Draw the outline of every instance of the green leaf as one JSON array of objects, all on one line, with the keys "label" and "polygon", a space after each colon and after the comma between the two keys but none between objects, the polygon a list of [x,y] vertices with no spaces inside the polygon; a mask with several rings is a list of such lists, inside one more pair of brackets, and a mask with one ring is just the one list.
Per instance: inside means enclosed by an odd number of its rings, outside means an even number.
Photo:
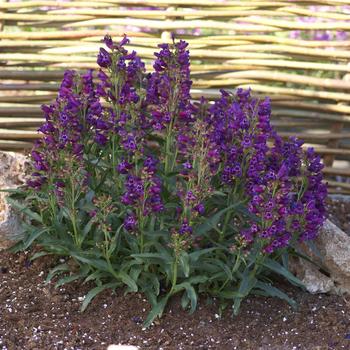
[{"label": "green leaf", "polygon": [[173,295],[181,291],[182,290],[186,290],[187,295],[191,303],[191,306],[190,313],[192,313],[195,311],[197,304],[197,295],[191,283],[190,283],[188,279],[186,282],[183,282],[179,284],[174,287],[171,294]]},{"label": "green leaf", "polygon": [[194,231],[195,235],[202,235],[214,228],[216,228],[223,214],[234,208],[236,208],[241,205],[241,201],[236,203],[228,207],[221,210],[206,220],[202,224],[198,225],[194,228]]},{"label": "green leaf", "polygon": [[160,229],[162,230],[148,230],[144,232],[144,235],[149,237],[152,238],[160,238],[165,236],[168,232],[168,230],[164,229]]},{"label": "green leaf", "polygon": [[227,194],[221,191],[213,191],[213,193],[211,194],[224,197],[227,197]]},{"label": "green leaf", "polygon": [[189,254],[189,257],[192,262],[196,262],[201,256],[214,251],[220,248],[215,247],[213,248],[208,248],[195,251]]},{"label": "green leaf", "polygon": [[184,251],[182,251],[179,257],[179,262],[183,273],[186,278],[189,277],[190,272],[189,257],[188,253]]},{"label": "green leaf", "polygon": [[204,275],[196,275],[198,276],[194,276],[186,280],[186,282],[191,284],[191,285],[203,283],[207,282],[209,279],[209,277]]},{"label": "green leaf", "polygon": [[247,270],[245,270],[242,276],[242,278],[238,291],[238,297],[234,297],[234,302],[233,309],[234,315],[237,315],[239,311],[242,299],[248,295],[255,286],[257,282],[257,280],[253,274],[254,273],[250,272],[247,268]]},{"label": "green leaf", "polygon": [[94,298],[100,293],[106,289],[112,288],[116,288],[118,285],[118,283],[112,282],[113,283],[109,283],[99,286],[98,286],[89,291],[84,300],[81,307],[80,311],[83,312],[84,312],[92,300]]},{"label": "green leaf", "polygon": [[31,218],[31,219],[40,223],[43,223],[42,220],[41,216],[34,212],[28,208],[23,204],[19,203],[18,201],[14,200],[10,197],[7,197],[7,200],[10,205],[26,215]]},{"label": "green leaf", "polygon": [[182,296],[181,301],[181,305],[183,309],[186,309],[187,308],[190,301],[187,291],[185,291]]},{"label": "green leaf", "polygon": [[148,292],[152,294],[152,301],[157,300],[153,298],[155,298],[159,295],[160,291],[160,283],[158,277],[156,273],[144,272],[143,272],[138,283],[140,285],[142,292],[146,293]]},{"label": "green leaf", "polygon": [[167,249],[163,246],[165,245],[158,243],[160,242],[156,242],[152,241],[154,242],[150,242],[156,249],[158,253],[162,255],[164,259],[165,260],[169,262],[173,261],[173,257],[169,248]]},{"label": "green leaf", "polygon": [[92,202],[92,200],[93,200],[95,196],[95,192],[93,190],[89,190],[86,195],[85,198],[88,202]]},{"label": "green leaf", "polygon": [[49,229],[48,228],[45,228],[41,229],[35,229],[29,234],[28,234],[26,238],[23,242],[23,249],[27,249],[30,245],[44,233],[47,232],[49,232]]},{"label": "green leaf", "polygon": [[169,298],[169,295],[167,295],[162,298],[161,298],[159,302],[158,302],[153,306],[146,319],[144,323],[143,322],[143,327],[148,328],[157,317],[161,317],[164,311],[164,310]]},{"label": "green leaf", "polygon": [[20,241],[16,243],[7,249],[9,252],[13,253],[17,253],[23,250],[24,250],[23,245],[23,241]]},{"label": "green leaf", "polygon": [[49,255],[53,254],[45,251],[40,251],[34,254],[30,257],[30,261],[32,261],[40,257],[48,255]]},{"label": "green leaf", "polygon": [[125,230],[124,229],[124,233],[123,238],[125,238],[129,246],[131,251],[134,252],[140,251],[139,250],[139,246],[138,241],[134,235],[132,235]]},{"label": "green leaf", "polygon": [[132,266],[129,271],[129,275],[132,280],[137,281],[139,277],[141,272],[142,272],[142,266]]},{"label": "green leaf", "polygon": [[216,293],[215,292],[215,296],[217,296],[221,298],[228,299],[242,298],[245,296],[236,291],[227,290],[223,290]]},{"label": "green leaf", "polygon": [[117,275],[121,280],[121,281],[129,287],[130,291],[135,292],[139,291],[138,290],[138,288],[134,280],[124,272],[121,271],[117,273]]},{"label": "green leaf", "polygon": [[99,270],[106,271],[110,272],[110,269],[106,261],[105,260],[92,258],[85,256],[80,255],[80,254],[73,251],[70,251],[70,255],[79,261],[87,264],[94,267]]},{"label": "green leaf", "polygon": [[58,281],[55,285],[55,289],[57,289],[65,284],[69,283],[82,277],[80,274],[72,274],[74,275],[67,276],[60,279]]},{"label": "green leaf", "polygon": [[85,212],[89,212],[95,210],[96,210],[96,206],[94,204],[85,202],[85,203],[79,205],[79,209]]},{"label": "green leaf", "polygon": [[302,281],[300,280],[296,277],[289,271],[276,261],[273,260],[269,258],[266,258],[263,262],[262,264],[269,269],[280,275],[281,275],[286,278],[289,282],[293,284],[304,288],[305,287]]},{"label": "green leaf", "polygon": [[91,218],[84,227],[82,231],[82,235],[84,239],[85,238],[91,230],[92,227],[95,222],[95,218]]},{"label": "green leaf", "polygon": [[188,283],[186,283],[185,286],[186,292],[191,303],[190,314],[191,314],[196,310],[197,304],[197,295],[195,289]]},{"label": "green leaf", "polygon": [[227,278],[231,281],[233,278],[232,272],[231,271],[227,265],[220,260],[216,260],[218,261],[214,261],[213,263],[221,268],[224,272]]},{"label": "green leaf", "polygon": [[60,264],[55,267],[56,268],[51,269],[46,278],[45,283],[49,283],[55,275],[59,274],[63,272],[67,272],[70,271],[70,267],[67,264],[63,263],[65,264]]},{"label": "green leaf", "polygon": [[259,281],[258,280],[255,287],[260,289],[264,291],[269,296],[273,297],[277,297],[288,302],[295,310],[297,309],[297,305],[296,301],[291,298],[285,293],[279,289],[267,283],[266,283]]},{"label": "green leaf", "polygon": [[98,281],[103,278],[108,276],[109,275],[104,272],[98,271],[96,271],[87,276],[83,282],[83,284],[87,283],[87,282],[95,280],[96,281]]},{"label": "green leaf", "polygon": [[154,294],[152,289],[150,288],[146,289],[144,289],[143,292],[145,295],[151,306],[153,306],[157,304],[157,295]]},{"label": "green leaf", "polygon": [[22,194],[26,193],[22,190],[24,189],[16,188],[12,188],[8,189],[0,189],[0,192],[4,192],[14,194]]},{"label": "green leaf", "polygon": [[158,259],[162,260],[167,261],[167,256],[162,255],[164,254],[156,253],[141,253],[137,254],[131,254],[131,257],[145,259],[149,258]]},{"label": "green leaf", "polygon": [[61,278],[55,285],[55,287],[56,289],[60,287],[65,284],[69,283],[73,281],[84,277],[89,273],[90,269],[88,265],[82,265],[79,272],[75,274]]},{"label": "green leaf", "polygon": [[288,249],[284,250],[281,256],[283,267],[286,267],[284,268],[288,269],[289,263],[289,259],[288,250],[286,250]]}]

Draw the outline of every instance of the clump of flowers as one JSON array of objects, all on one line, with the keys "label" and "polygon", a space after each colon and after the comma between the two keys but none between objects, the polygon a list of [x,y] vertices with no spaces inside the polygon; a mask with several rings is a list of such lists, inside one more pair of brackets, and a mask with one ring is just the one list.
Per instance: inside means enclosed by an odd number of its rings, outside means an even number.
[{"label": "clump of flowers", "polygon": [[[254,292],[278,296],[295,305],[286,294],[271,285],[270,274],[279,274],[294,283],[301,284],[288,270],[286,257],[297,249],[298,244],[315,238],[326,216],[324,202],[327,192],[322,176],[322,162],[312,149],[304,150],[298,139],[282,140],[270,125],[271,108],[269,99],[259,100],[248,90],[238,89],[235,95],[221,90],[221,97],[212,104],[203,98],[196,102],[191,100],[190,59],[187,42],[182,41],[159,45],[160,51],[155,53],[154,72],[146,74],[144,64],[134,51],[130,53],[125,47],[129,40],[125,37],[117,44],[107,35],[96,59],[101,70],[80,75],[73,71],[66,71],[56,100],[51,106],[42,106],[46,121],[39,130],[42,136],[31,152],[33,170],[22,193],[31,225],[25,222],[26,234],[16,248],[26,248],[35,241],[47,252],[70,257],[77,263],[78,272],[62,278],[58,284],[77,279],[94,280],[97,285],[85,298],[83,310],[96,294],[106,288],[126,287],[128,292],[142,291],[154,307],[145,322],[147,326],[162,313],[169,297],[182,292],[182,306],[195,311],[199,291],[220,299],[231,299],[237,314],[242,299]],[[67,273],[66,265],[55,269],[51,276],[59,272]]]}]

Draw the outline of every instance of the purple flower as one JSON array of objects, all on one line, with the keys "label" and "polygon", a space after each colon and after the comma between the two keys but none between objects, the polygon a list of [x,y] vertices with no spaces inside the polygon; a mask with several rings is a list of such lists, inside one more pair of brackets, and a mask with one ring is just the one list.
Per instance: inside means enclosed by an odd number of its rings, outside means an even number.
[{"label": "purple flower", "polygon": [[105,135],[101,133],[97,133],[95,137],[95,141],[101,146],[105,146],[108,140],[106,136]]},{"label": "purple flower", "polygon": [[189,205],[192,201],[193,203],[197,198],[192,191],[188,191],[186,195],[186,201]]},{"label": "purple flower", "polygon": [[197,204],[194,208],[195,211],[200,215],[204,215],[205,211],[205,207],[203,203],[198,203],[200,204]]},{"label": "purple flower", "polygon": [[188,161],[187,161],[184,163],[183,164],[184,169],[189,170],[193,169],[192,168],[192,164]]},{"label": "purple flower", "polygon": [[110,66],[112,62],[110,54],[103,48],[100,48],[100,51],[97,58],[97,64],[101,67],[105,68],[110,67]]},{"label": "purple flower", "polygon": [[192,234],[193,230],[191,226],[189,225],[187,220],[185,219],[181,225],[179,231],[177,232],[181,235],[188,235]]},{"label": "purple flower", "polygon": [[157,168],[158,160],[154,158],[156,157],[151,156],[147,156],[147,157],[144,161],[144,169],[147,173],[152,174],[154,174],[156,172]]},{"label": "purple flower", "polygon": [[129,215],[125,217],[124,222],[124,228],[128,231],[134,231],[136,229],[137,225],[137,220],[135,215],[133,214],[129,214]]}]

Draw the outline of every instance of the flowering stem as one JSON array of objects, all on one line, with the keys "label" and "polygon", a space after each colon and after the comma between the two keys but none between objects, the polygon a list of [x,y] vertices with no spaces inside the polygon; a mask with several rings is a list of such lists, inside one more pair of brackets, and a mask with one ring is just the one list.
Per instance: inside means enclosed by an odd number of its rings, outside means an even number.
[{"label": "flowering stem", "polygon": [[56,203],[55,196],[50,193],[48,195],[49,199],[48,201],[50,205],[52,219],[54,219],[56,215]]},{"label": "flowering stem", "polygon": [[116,151],[115,142],[115,138],[113,135],[112,140],[112,171],[115,176],[116,172],[116,164],[117,166],[116,159],[116,153],[115,155]]},{"label": "flowering stem", "polygon": [[140,253],[143,253],[144,251],[144,237],[143,226],[144,228],[143,221],[143,217],[142,212],[143,208],[141,207],[142,208],[138,208],[137,213],[138,220],[139,224],[139,239]]},{"label": "flowering stem", "polygon": [[170,133],[169,130],[166,136],[166,140],[165,155],[165,174],[168,174],[169,172],[169,166],[170,148]]},{"label": "flowering stem", "polygon": [[144,249],[144,235],[142,231],[140,233],[140,253],[143,253]]},{"label": "flowering stem", "polygon": [[77,226],[76,218],[75,199],[74,183],[72,177],[71,179],[71,207],[70,218],[72,223],[74,239],[75,243],[78,247],[79,248],[81,247],[81,243],[79,237]]},{"label": "flowering stem", "polygon": [[174,164],[170,167],[171,162],[170,161],[170,157],[173,156],[171,152],[171,145],[174,144],[173,135],[172,130],[173,132],[174,116],[171,120],[167,129],[166,138],[165,157],[165,174],[167,174],[172,171]]},{"label": "flowering stem", "polygon": [[74,238],[75,243],[78,247],[79,249],[81,246],[81,244],[78,233],[76,220],[75,213],[75,209],[74,206],[71,210],[71,213],[70,218],[72,223]]}]

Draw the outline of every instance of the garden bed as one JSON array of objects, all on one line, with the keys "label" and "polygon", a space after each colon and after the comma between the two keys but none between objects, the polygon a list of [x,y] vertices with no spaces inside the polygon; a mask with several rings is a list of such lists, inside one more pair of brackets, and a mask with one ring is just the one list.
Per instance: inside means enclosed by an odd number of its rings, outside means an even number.
[{"label": "garden bed", "polygon": [[[250,297],[243,303],[240,315],[232,319],[231,310],[227,309],[220,318],[216,304],[209,304],[201,297],[199,309],[192,315],[182,310],[178,298],[171,301],[162,319],[145,331],[141,324],[149,310],[148,302],[139,294],[130,294],[126,296],[120,291],[115,294],[107,291],[97,296],[84,313],[79,312],[82,299],[92,286],[73,283],[56,290],[53,283],[45,285],[44,281],[48,272],[57,262],[54,258],[44,257],[29,264],[29,253],[13,254],[2,252],[0,256],[0,349],[106,349],[109,344],[128,344],[137,345],[142,349],[350,349],[350,305],[345,298],[331,295],[312,295],[288,286],[280,286],[297,300],[300,306],[298,311],[293,311],[288,304],[277,299],[258,297]],[[329,201],[331,218],[344,229],[348,231],[349,202]]]}]

